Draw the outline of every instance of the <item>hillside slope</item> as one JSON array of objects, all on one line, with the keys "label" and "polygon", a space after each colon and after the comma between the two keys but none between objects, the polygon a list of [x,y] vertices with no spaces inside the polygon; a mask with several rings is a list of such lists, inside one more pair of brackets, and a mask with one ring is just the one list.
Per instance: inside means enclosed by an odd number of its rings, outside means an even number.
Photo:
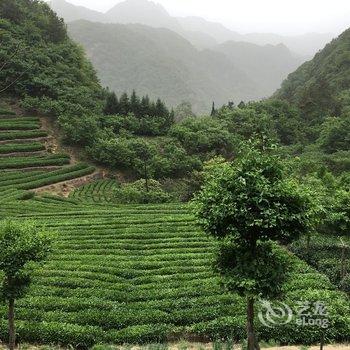
[{"label": "hillside slope", "polygon": [[35,110],[39,109],[57,116],[65,114],[71,118],[85,114],[97,113],[102,110],[103,91],[96,76],[94,69],[86,59],[84,51],[67,36],[65,23],[55,15],[44,2],[13,0],[3,0],[0,4],[0,60],[2,65],[0,71],[0,97],[7,96],[25,99],[26,108]]},{"label": "hillside slope", "polygon": [[185,100],[189,100],[197,112],[209,112],[213,100],[219,104],[223,104],[232,99],[236,102],[253,99],[260,97],[261,92],[252,79],[235,66],[224,54],[209,50],[199,51],[187,41],[177,34],[167,29],[158,29],[140,25],[101,24],[84,21],[77,21],[69,24],[69,32],[72,37],[83,45],[97,70],[103,84],[119,93],[134,89],[140,94],[148,94],[153,98],[159,97],[171,105],[176,105]]},{"label": "hillside slope", "polygon": [[305,63],[293,73],[289,75],[288,79],[283,82],[281,89],[276,92],[275,97],[291,102],[300,108],[305,118],[313,123],[321,121],[328,116],[338,116],[349,111],[350,105],[350,28],[330,43],[310,61]]}]

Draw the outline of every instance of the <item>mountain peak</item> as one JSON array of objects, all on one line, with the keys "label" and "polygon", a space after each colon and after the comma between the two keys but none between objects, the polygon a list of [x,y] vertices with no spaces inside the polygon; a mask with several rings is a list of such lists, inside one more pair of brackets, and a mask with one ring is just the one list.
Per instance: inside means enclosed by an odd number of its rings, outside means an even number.
[{"label": "mountain peak", "polygon": [[169,14],[163,6],[158,3],[148,0],[126,0],[117,4],[108,11],[107,14],[117,14],[121,12],[122,11],[136,11],[137,13],[145,11],[149,12],[151,11],[159,15],[160,14],[164,16],[170,16]]},{"label": "mountain peak", "polygon": [[179,30],[180,26],[176,19],[170,16],[163,6],[159,4],[149,0],[126,0],[117,4],[106,13],[106,15],[110,21],[114,22],[123,23],[138,23],[155,27],[164,27],[175,30]]}]

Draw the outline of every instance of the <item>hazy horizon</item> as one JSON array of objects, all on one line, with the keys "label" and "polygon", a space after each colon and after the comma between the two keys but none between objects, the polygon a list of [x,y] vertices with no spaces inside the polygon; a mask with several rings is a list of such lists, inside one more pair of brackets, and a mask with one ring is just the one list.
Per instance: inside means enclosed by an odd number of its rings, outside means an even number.
[{"label": "hazy horizon", "polygon": [[[202,0],[152,0],[153,2],[161,4],[167,11],[170,15],[179,17],[194,16],[202,17],[208,20],[221,23],[232,30],[242,33],[272,33],[284,35],[298,35],[315,32],[320,33],[329,33],[338,34],[350,26],[350,1],[346,0],[333,0],[331,4],[328,0],[298,0],[290,1],[270,0],[240,0],[233,2],[229,0],[201,1]],[[105,12],[117,4],[125,0],[100,0],[97,2],[94,0],[66,0],[72,4],[86,7],[96,11]]]}]

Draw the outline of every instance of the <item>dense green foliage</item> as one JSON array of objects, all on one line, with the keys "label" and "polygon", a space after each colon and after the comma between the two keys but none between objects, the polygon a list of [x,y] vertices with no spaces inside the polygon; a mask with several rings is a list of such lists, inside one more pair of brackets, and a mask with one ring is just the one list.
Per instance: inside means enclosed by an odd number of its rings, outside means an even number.
[{"label": "dense green foliage", "polygon": [[118,188],[114,192],[115,202],[125,204],[139,204],[162,203],[171,202],[172,200],[171,196],[164,191],[161,185],[158,181],[154,180],[146,180],[142,179],[130,184],[123,184]]},{"label": "dense green foliage", "polygon": [[348,29],[336,39],[329,44],[315,56],[313,60],[305,63],[295,72],[289,75],[288,79],[282,84],[282,88],[276,93],[276,97],[289,101],[299,107],[305,120],[308,125],[320,124],[327,117],[337,117],[350,112],[350,29]]},{"label": "dense green foliage", "polygon": [[2,95],[18,96],[24,99],[23,104],[26,108],[34,111],[38,110],[69,119],[84,118],[95,113],[99,113],[102,109],[102,99],[103,93],[91,64],[85,59],[83,50],[68,38],[65,25],[49,8],[44,2],[31,0],[2,0],[0,7],[0,60],[1,64],[0,77],[1,84],[0,89]]},{"label": "dense green foliage", "polygon": [[42,261],[46,256],[49,251],[51,237],[44,231],[37,228],[34,222],[24,222],[4,221],[0,223],[0,277],[0,299],[7,300],[16,299],[22,297],[26,290],[31,280],[31,273],[32,263]]},{"label": "dense green foliage", "polygon": [[239,236],[239,240],[250,246],[260,240],[264,241],[271,240],[286,243],[295,239],[307,231],[308,226],[309,198],[298,188],[297,184],[287,179],[281,160],[273,154],[274,150],[267,147],[262,150],[255,149],[260,146],[245,144],[246,151],[231,163],[223,163],[213,167],[205,178],[205,185],[195,198],[196,212],[200,223],[205,231],[218,238],[224,238],[228,236]]}]

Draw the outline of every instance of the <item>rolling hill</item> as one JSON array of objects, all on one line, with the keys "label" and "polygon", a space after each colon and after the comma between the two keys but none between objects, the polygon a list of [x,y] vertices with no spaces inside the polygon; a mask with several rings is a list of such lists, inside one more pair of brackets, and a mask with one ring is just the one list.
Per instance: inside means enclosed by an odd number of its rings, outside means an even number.
[{"label": "rolling hill", "polygon": [[276,92],[275,97],[286,100],[299,107],[305,117],[311,121],[321,121],[328,116],[338,116],[350,110],[350,29],[348,29],[337,38],[330,43],[310,61],[305,63],[293,73],[289,75],[288,79],[283,82],[281,89]]}]

